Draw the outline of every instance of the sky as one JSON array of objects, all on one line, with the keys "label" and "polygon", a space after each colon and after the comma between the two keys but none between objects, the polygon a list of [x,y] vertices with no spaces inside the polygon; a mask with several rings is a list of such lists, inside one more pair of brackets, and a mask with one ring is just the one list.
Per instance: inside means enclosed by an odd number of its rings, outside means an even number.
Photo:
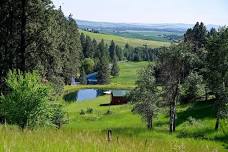
[{"label": "sky", "polygon": [[62,6],[62,9],[65,15],[69,15],[71,13],[75,19],[87,20],[92,21],[100,21],[122,23],[182,23],[193,24],[198,21],[202,21],[206,24],[228,25],[228,0],[52,0],[56,7]]}]

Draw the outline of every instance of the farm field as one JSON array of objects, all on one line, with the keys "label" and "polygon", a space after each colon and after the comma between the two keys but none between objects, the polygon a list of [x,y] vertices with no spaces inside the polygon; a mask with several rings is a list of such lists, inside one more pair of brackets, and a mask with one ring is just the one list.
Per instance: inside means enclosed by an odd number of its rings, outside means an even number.
[{"label": "farm field", "polygon": [[176,32],[154,31],[145,31],[129,30],[125,30],[127,31],[110,32],[108,31],[107,33],[111,34],[128,38],[133,38],[147,40],[157,41],[166,42],[171,42],[172,40],[176,40],[182,38],[184,32]]},{"label": "farm field", "polygon": [[147,45],[149,47],[154,48],[158,48],[164,46],[168,46],[171,44],[168,42],[157,41],[149,40],[145,40],[132,38],[128,38],[114,35],[108,34],[94,33],[86,31],[80,30],[80,32],[85,34],[86,35],[90,36],[92,38],[96,39],[98,42],[102,40],[103,39],[108,45],[113,40],[114,42],[122,47],[124,47],[127,42],[130,46],[137,47]]}]

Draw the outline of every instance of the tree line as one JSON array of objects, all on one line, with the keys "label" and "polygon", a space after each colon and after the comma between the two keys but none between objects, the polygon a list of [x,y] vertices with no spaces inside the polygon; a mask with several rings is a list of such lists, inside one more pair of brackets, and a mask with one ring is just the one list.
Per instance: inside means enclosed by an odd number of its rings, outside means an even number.
[{"label": "tree line", "polygon": [[213,101],[216,112],[215,130],[218,130],[221,124],[220,121],[228,116],[228,90],[227,92],[228,84],[227,80],[228,68],[228,27],[223,27],[217,30],[213,28],[209,31],[208,31],[203,23],[197,22],[193,28],[187,30],[184,36],[184,40],[178,44],[174,44],[169,47],[164,47],[159,50],[155,64],[151,64],[145,68],[139,73],[139,77],[136,83],[137,87],[131,92],[129,97],[134,105],[134,111],[140,114],[146,121],[149,129],[153,128],[153,119],[159,111],[159,109],[165,106],[169,107],[169,128],[170,132],[174,132],[176,130],[177,112],[177,104],[182,103],[194,102],[197,100]]},{"label": "tree line", "polygon": [[56,89],[63,88],[63,84],[69,83],[69,77],[75,76],[79,73],[80,63],[80,57],[82,54],[82,50],[78,28],[76,23],[72,16],[65,17],[60,7],[59,9],[55,9],[54,6],[50,0],[37,0],[33,1],[27,0],[13,1],[15,0],[6,0],[1,2],[0,9],[0,60],[0,84],[4,86],[4,78],[9,70],[10,69],[19,69],[23,72],[26,72],[36,70],[41,74],[42,78],[54,83]]},{"label": "tree line", "polygon": [[82,32],[80,36],[81,43],[83,55],[82,58],[81,74],[80,79],[79,79],[82,84],[86,84],[86,74],[88,74],[94,72],[98,72],[98,83],[102,84],[106,84],[110,82],[110,76],[117,76],[119,75],[119,71],[118,62],[121,61],[132,61],[136,62],[143,61],[152,61],[156,60],[159,49],[148,48],[146,45],[143,47],[133,47],[128,44],[126,44],[123,48],[121,47],[112,40],[110,44],[105,43],[103,39],[99,42],[96,40],[91,38],[90,36],[86,35]]}]

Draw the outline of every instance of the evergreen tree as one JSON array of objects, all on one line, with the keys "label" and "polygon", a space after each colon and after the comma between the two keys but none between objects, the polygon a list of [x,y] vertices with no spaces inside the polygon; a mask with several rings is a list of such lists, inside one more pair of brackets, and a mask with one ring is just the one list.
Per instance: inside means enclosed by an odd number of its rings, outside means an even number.
[{"label": "evergreen tree", "polygon": [[81,33],[80,38],[82,49],[83,54],[85,57],[86,51],[86,37],[84,33]]},{"label": "evergreen tree", "polygon": [[204,47],[206,43],[207,31],[206,26],[201,22],[202,23],[197,22],[193,28],[188,29],[184,36],[184,42],[187,42],[192,44],[193,46],[193,51],[196,52],[200,49]]},{"label": "evergreen tree", "polygon": [[145,68],[144,68],[139,72],[139,76],[137,81],[136,82],[136,88],[130,92],[129,98],[130,100],[133,104],[134,105],[133,112],[139,113],[146,122],[147,123],[147,127],[148,129],[152,129],[153,127],[153,119],[156,114],[157,114],[158,110],[158,105],[159,97],[157,87],[156,80],[154,76],[154,66],[152,65],[150,65]]},{"label": "evergreen tree", "polygon": [[84,57],[87,58],[93,58],[94,55],[93,48],[92,44],[93,46],[91,38],[88,36],[86,36],[86,43],[84,53]]},{"label": "evergreen tree", "polygon": [[122,61],[124,57],[123,50],[120,46],[116,45],[116,49],[114,50],[116,50],[116,54],[117,56],[119,61]]},{"label": "evergreen tree", "polygon": [[116,52],[114,51],[113,61],[112,64],[111,75],[114,76],[119,76],[119,71],[120,71],[117,60]]},{"label": "evergreen tree", "polygon": [[214,95],[215,95],[216,111],[216,120],[215,129],[218,130],[220,126],[220,120],[223,118],[227,118],[228,114],[228,90],[227,92],[228,85],[227,87],[228,81],[228,69],[228,47],[227,43],[228,39],[228,30],[226,27],[225,29],[221,29],[220,31],[215,33],[211,36],[209,38],[207,46],[206,46],[208,53],[206,61],[206,67],[207,71],[205,75],[205,78],[207,82],[209,87]]},{"label": "evergreen tree", "polygon": [[111,61],[113,60],[114,56],[114,51],[116,51],[116,45],[114,41],[112,40],[110,45],[109,48],[109,53]]},{"label": "evergreen tree", "polygon": [[107,48],[104,43],[104,40],[103,40],[99,43],[98,48],[99,53],[100,51],[98,66],[98,83],[101,84],[108,84],[110,81],[110,72],[108,58],[107,52]]},{"label": "evergreen tree", "polygon": [[169,111],[170,117],[170,122],[169,124],[170,132],[174,132],[176,128],[176,107],[180,93],[180,86],[183,81],[187,75],[186,76],[184,72],[185,70],[185,64],[192,60],[192,56],[190,52],[191,52],[189,46],[183,43],[182,43],[178,45],[174,45],[167,48],[163,48],[160,53],[158,62],[159,61],[156,68],[157,73],[156,76],[156,81],[164,85],[165,87],[164,100],[168,103],[170,112]]},{"label": "evergreen tree", "polygon": [[[0,36],[5,38],[0,40],[0,50],[1,54],[0,69],[1,83],[2,83],[6,74],[9,69],[20,69],[24,71],[38,70],[41,74],[43,78],[61,86],[71,77],[76,75],[79,73],[81,45],[80,44],[79,33],[75,22],[71,16],[67,19],[62,12],[61,8],[57,10],[55,10],[50,0],[36,0],[32,1],[24,0],[19,1],[4,1],[0,7],[1,20],[0,24]],[[55,88],[63,88],[59,86]]]},{"label": "evergreen tree", "polygon": [[80,83],[83,84],[87,84],[87,80],[86,75],[84,68],[85,67],[81,67],[80,78]]},{"label": "evergreen tree", "polygon": [[80,64],[76,64],[76,63],[80,63],[80,56],[82,52],[81,51],[81,45],[79,36],[79,32],[77,28],[77,25],[75,21],[72,17],[72,15],[68,16],[67,25],[66,33],[66,38],[65,44],[67,45],[64,53],[63,54],[64,58],[63,56],[64,63],[63,70],[63,74],[65,81],[65,83],[70,84],[70,78],[72,77],[76,77],[78,73],[80,73],[79,69]]}]

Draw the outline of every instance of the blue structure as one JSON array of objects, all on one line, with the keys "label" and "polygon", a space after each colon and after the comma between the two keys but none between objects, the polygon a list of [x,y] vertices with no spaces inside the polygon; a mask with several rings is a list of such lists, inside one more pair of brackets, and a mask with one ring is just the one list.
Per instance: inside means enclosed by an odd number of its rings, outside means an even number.
[{"label": "blue structure", "polygon": [[98,82],[97,78],[98,72],[94,72],[94,73],[89,74],[86,76],[87,82],[87,84],[97,84]]}]

